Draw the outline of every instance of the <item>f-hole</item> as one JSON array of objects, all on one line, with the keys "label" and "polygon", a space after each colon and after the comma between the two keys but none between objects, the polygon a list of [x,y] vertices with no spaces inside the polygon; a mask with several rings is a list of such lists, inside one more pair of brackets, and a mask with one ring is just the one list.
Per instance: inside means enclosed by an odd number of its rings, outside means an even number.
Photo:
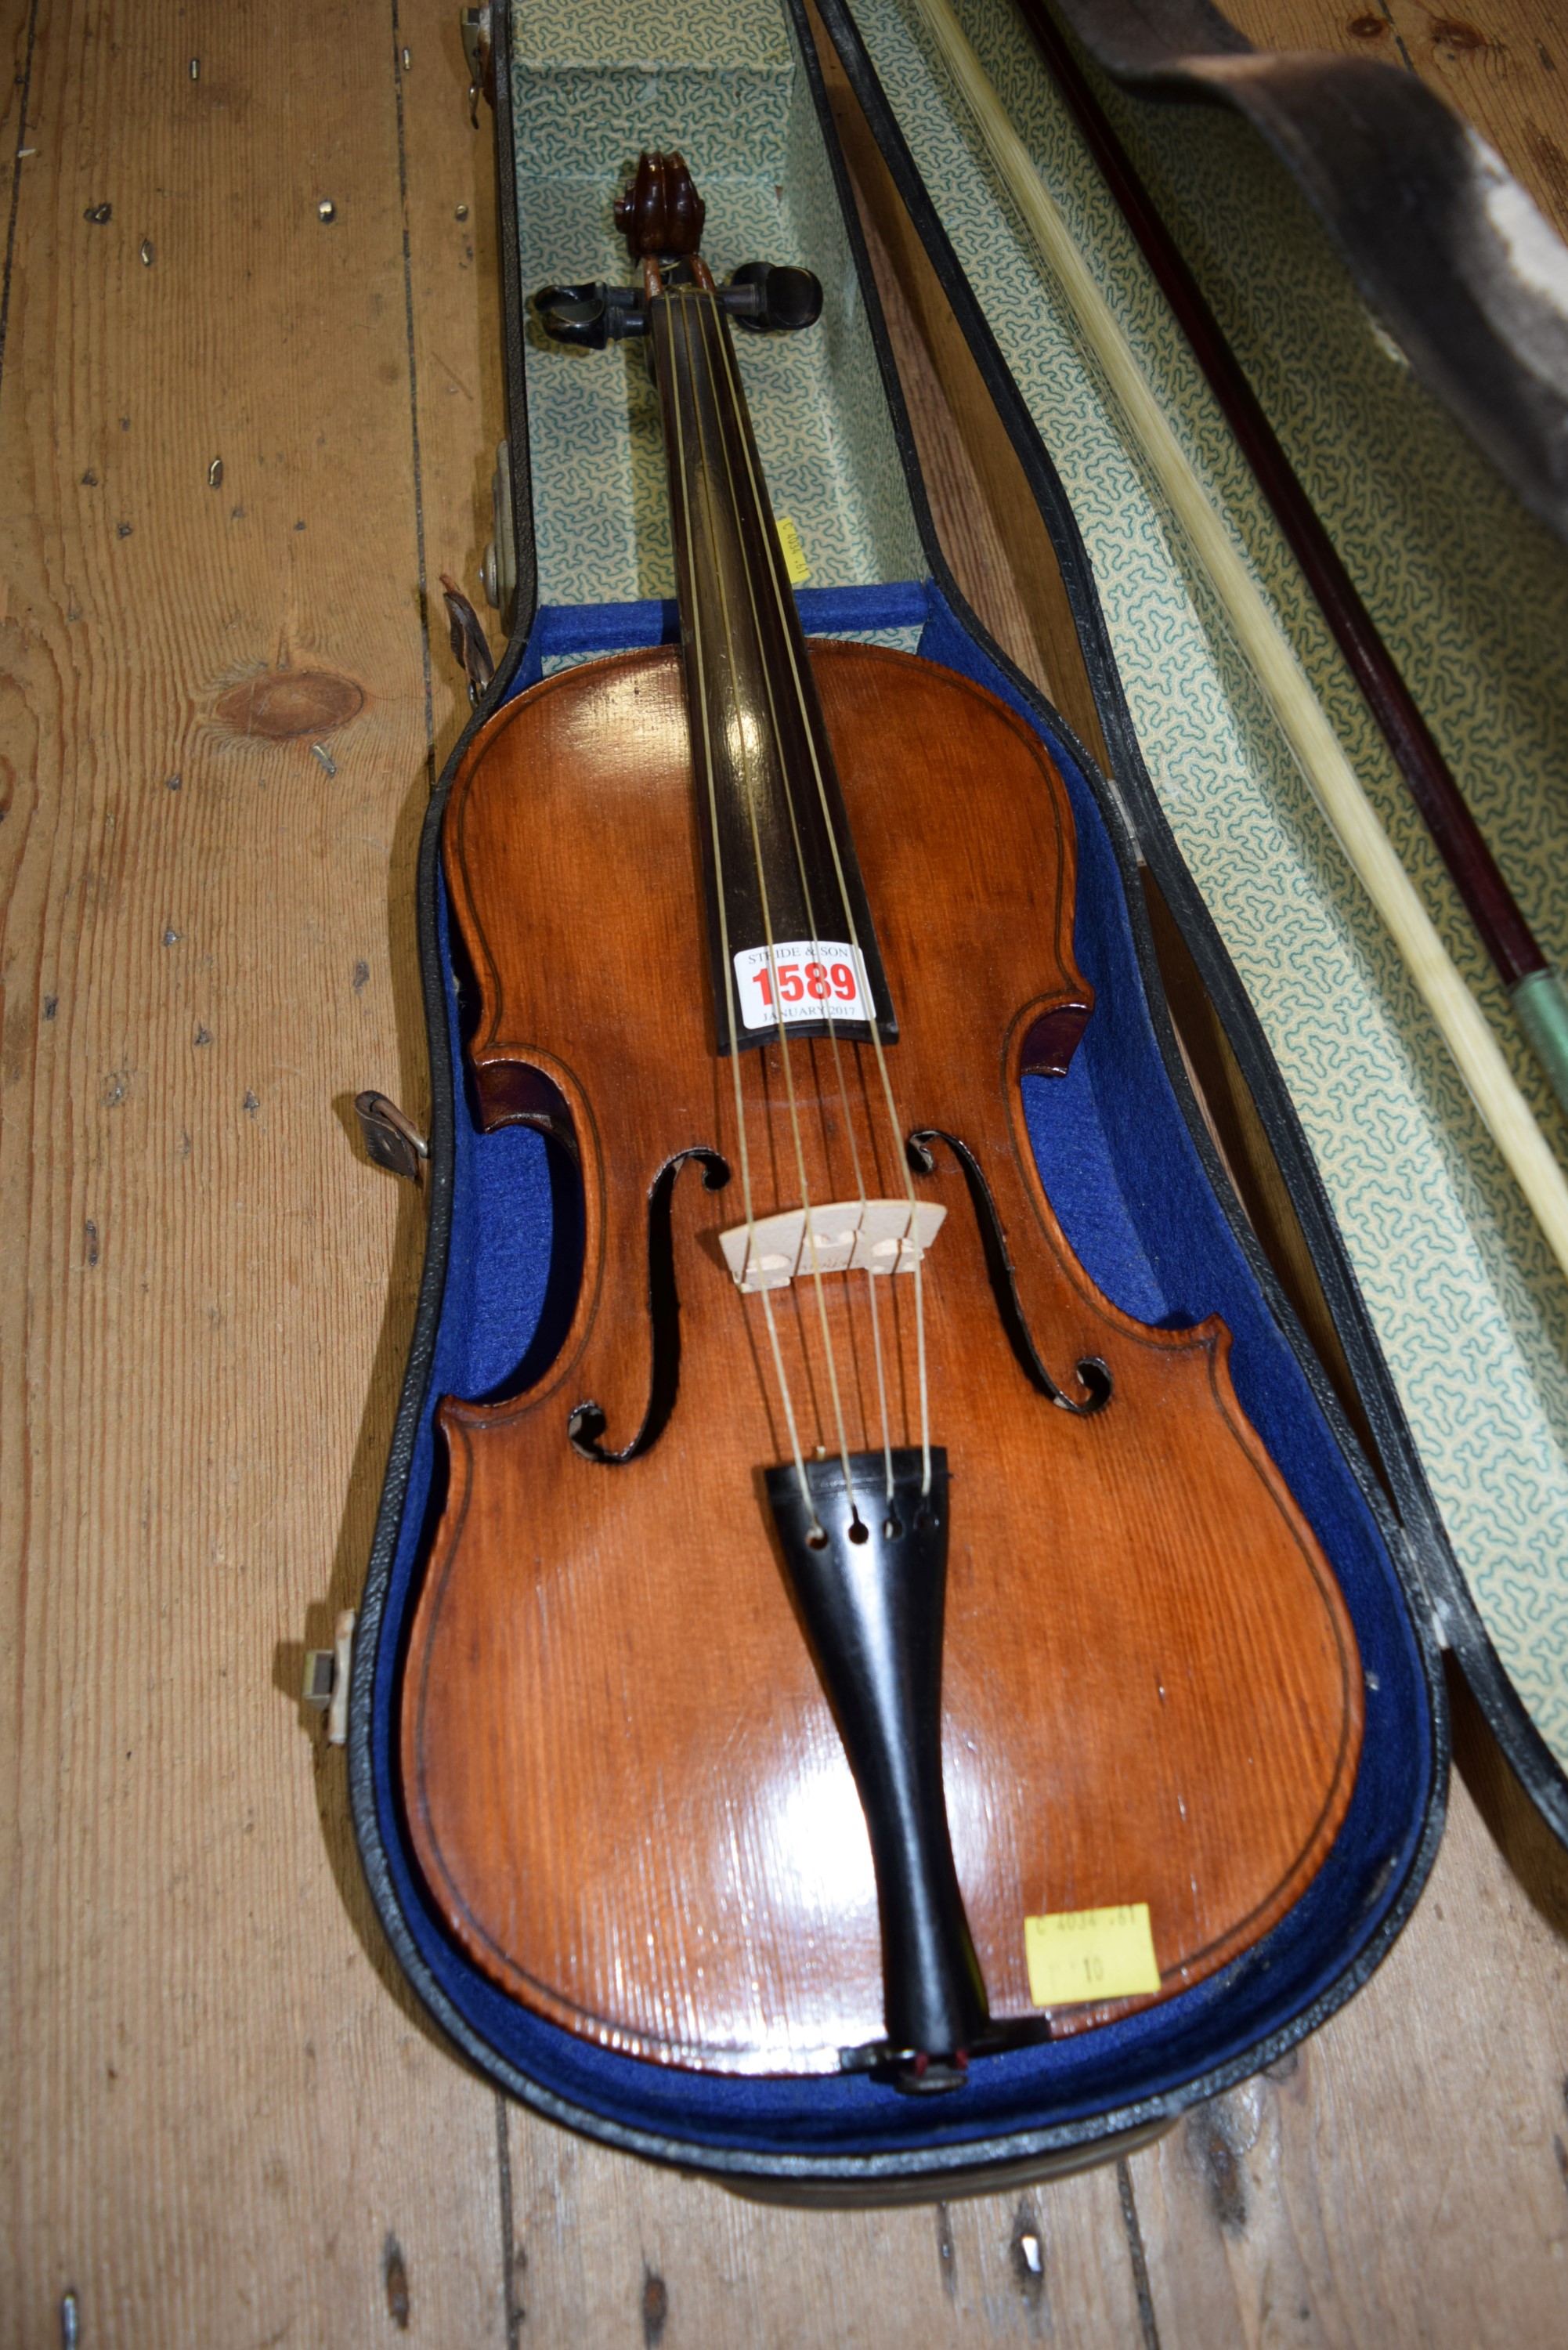
[{"label": "f-hole", "polygon": [[607,1451],[601,1442],[607,1417],[597,1402],[585,1399],[571,1410],[566,1430],[573,1448],[585,1458],[607,1466],[624,1465],[648,1452],[663,1432],[674,1410],[678,1392],[680,1347],[679,1321],[680,1305],[674,1269],[672,1236],[672,1194],[679,1171],[690,1159],[702,1164],[705,1189],[717,1191],[730,1180],[731,1170],[725,1159],[710,1148],[697,1146],[673,1156],[659,1171],[649,1194],[649,1310],[651,1332],[650,1394],[642,1423],[630,1442],[619,1451]]},{"label": "f-hole", "polygon": [[1110,1400],[1115,1388],[1109,1367],[1098,1357],[1081,1357],[1075,1367],[1085,1398],[1082,1401],[1069,1395],[1050,1377],[1034,1345],[1018,1297],[1014,1275],[1000,1219],[990,1187],[974,1154],[961,1139],[939,1129],[921,1129],[909,1134],[907,1147],[911,1165],[920,1175],[933,1172],[936,1161],[929,1145],[940,1141],[950,1149],[963,1171],[981,1242],[997,1309],[1017,1362],[1033,1386],[1058,1408],[1085,1419],[1099,1412]]}]

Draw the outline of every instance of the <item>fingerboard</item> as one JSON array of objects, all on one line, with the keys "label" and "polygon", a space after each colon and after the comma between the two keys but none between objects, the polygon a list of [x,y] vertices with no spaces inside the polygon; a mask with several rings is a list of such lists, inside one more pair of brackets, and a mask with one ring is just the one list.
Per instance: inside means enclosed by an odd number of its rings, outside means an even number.
[{"label": "fingerboard", "polygon": [[812,671],[753,436],[727,323],[701,263],[670,268],[649,305],[649,329],[663,416],[692,758],[703,858],[716,1040],[720,1053],[775,1040],[781,1012],[790,1036],[828,1034],[867,1041],[873,1017],[884,1040],[896,1040],[897,1025]]}]

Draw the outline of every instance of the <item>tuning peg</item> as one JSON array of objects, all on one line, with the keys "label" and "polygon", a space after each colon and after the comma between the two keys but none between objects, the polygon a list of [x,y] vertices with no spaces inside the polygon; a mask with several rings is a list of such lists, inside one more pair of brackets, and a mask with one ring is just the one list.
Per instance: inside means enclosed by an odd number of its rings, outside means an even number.
[{"label": "tuning peg", "polygon": [[811,272],[798,267],[752,262],[734,271],[723,293],[723,307],[737,326],[752,332],[794,332],[814,325],[820,317],[824,296],[821,283]]},{"label": "tuning peg", "polygon": [[610,342],[643,334],[646,323],[639,287],[613,287],[601,281],[574,286],[545,286],[533,298],[533,307],[544,331],[555,340],[601,350]]}]

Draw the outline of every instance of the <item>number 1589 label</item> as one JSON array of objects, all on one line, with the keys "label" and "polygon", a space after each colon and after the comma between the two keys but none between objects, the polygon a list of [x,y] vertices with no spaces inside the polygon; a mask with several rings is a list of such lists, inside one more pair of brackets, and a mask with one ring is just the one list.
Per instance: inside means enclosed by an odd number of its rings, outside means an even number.
[{"label": "number 1589 label", "polygon": [[794,941],[774,943],[772,970],[766,946],[741,951],[733,958],[743,1024],[748,1031],[776,1027],[781,1015],[785,1024],[826,1020],[869,1023],[873,1014],[859,958],[849,945],[829,941]]}]

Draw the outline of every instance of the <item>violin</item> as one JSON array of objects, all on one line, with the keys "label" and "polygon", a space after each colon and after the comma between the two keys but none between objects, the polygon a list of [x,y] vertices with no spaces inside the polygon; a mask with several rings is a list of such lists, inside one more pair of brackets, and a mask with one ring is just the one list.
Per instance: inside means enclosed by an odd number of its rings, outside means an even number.
[{"label": "violin", "polygon": [[[736,337],[810,329],[822,293],[807,272],[754,263],[719,286],[701,254],[704,206],[680,156],[645,155],[616,214],[639,270],[634,285],[546,287],[534,306],[542,330],[594,349],[640,341],[661,403],[681,642],[567,668],[505,702],[470,743],[445,816],[444,875],[473,991],[466,1077],[481,1127],[535,1124],[567,1156],[581,1194],[582,1264],[571,1321],[550,1365],[519,1394],[439,1407],[448,1469],[404,1657],[398,1733],[402,1797],[417,1861],[449,1933],[497,1986],[601,2047],[712,2073],[809,2074],[857,2067],[908,2093],[961,2090],[973,2059],[1179,1994],[1252,1946],[1297,1901],[1328,1854],[1351,1797],[1362,1733],[1362,1675],[1349,1616],[1319,1543],[1235,1396],[1223,1322],[1150,1326],[1104,1295],[1068,1245],[1031,1154],[1022,1082],[1064,1075],[1096,1002],[1074,959],[1075,834],[1065,784],[1036,732],[993,694],[928,659],[804,636],[746,408]],[[1032,1994],[1024,1920],[1146,1907],[1154,1972],[1136,1991]]]}]

